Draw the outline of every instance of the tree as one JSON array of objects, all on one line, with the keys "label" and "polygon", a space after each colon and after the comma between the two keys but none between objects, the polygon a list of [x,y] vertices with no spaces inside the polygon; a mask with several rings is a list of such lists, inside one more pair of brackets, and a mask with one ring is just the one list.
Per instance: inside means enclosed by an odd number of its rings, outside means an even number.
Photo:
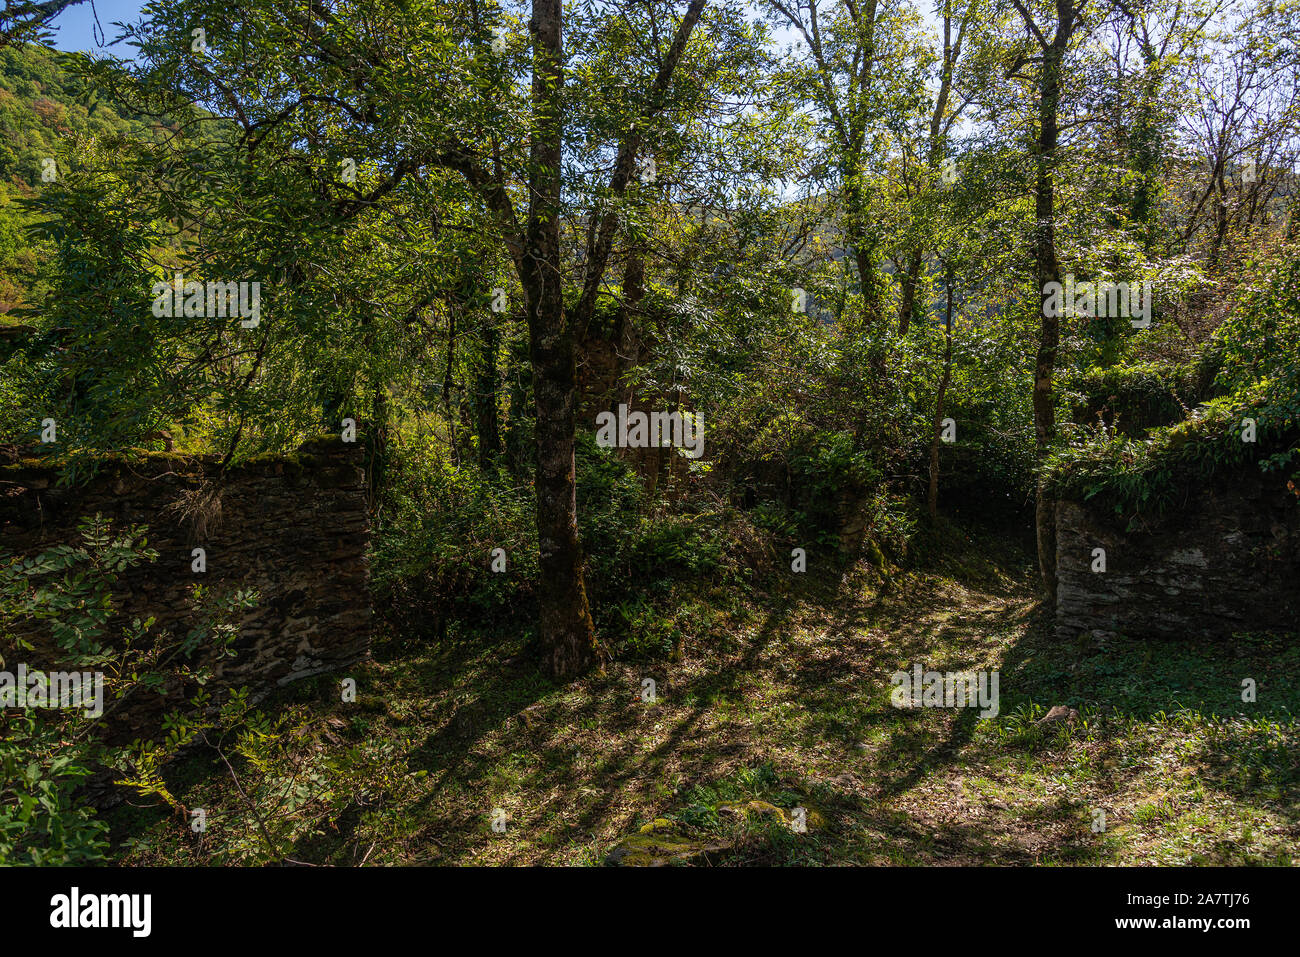
[{"label": "tree", "polygon": [[887,117],[896,114],[919,78],[909,71],[900,42],[903,28],[896,11],[874,0],[837,4],[826,20],[818,0],[770,0],[774,12],[799,34],[812,59],[797,87],[824,118],[823,133],[828,163],[837,173],[841,187],[841,220],[846,246],[856,264],[865,326],[876,327],[884,317],[884,279],[880,276],[881,224],[874,214],[874,164],[879,162],[882,145],[875,142]]},{"label": "tree", "polygon": [[[1056,206],[1055,197],[1057,150],[1064,61],[1088,0],[1054,0],[1055,14],[1054,25],[1041,25],[1021,0],[1012,0],[1040,54],[1037,86],[1038,128],[1031,152],[1035,161],[1035,225],[1033,245],[1036,284],[1040,295],[1040,326],[1033,387],[1033,408],[1036,441],[1040,456],[1046,455],[1056,436],[1053,377],[1060,340],[1059,316],[1048,305],[1050,283],[1060,283],[1061,273],[1056,247]],[[1046,592],[1054,601],[1056,589],[1055,556],[1056,547],[1053,505],[1040,483],[1036,504],[1036,531],[1039,566]]]},{"label": "tree", "polygon": [[[536,406],[538,459],[535,481],[542,590],[539,625],[549,673],[558,679],[573,676],[599,663],[601,652],[589,611],[578,525],[574,455],[577,339],[590,320],[608,264],[619,221],[617,211],[608,204],[590,217],[587,261],[580,295],[572,311],[565,309],[561,233],[565,125],[565,60],[562,0],[534,0],[529,28],[532,39],[532,108],[526,225],[520,230],[501,164],[492,173],[480,167],[468,146],[454,140],[436,161],[462,174],[496,216],[499,230],[516,266],[525,297]],[[623,131],[606,192],[613,201],[625,195],[632,177],[645,126],[661,112],[674,76],[706,1],[691,0],[664,56],[643,110]]]},{"label": "tree", "polygon": [[897,124],[903,140],[900,144],[901,184],[910,207],[909,224],[900,247],[902,258],[895,258],[902,285],[899,309],[899,335],[906,335],[918,306],[917,293],[926,259],[934,244],[934,234],[941,228],[932,222],[941,181],[940,166],[948,152],[952,129],[969,103],[969,96],[962,97],[960,90],[966,77],[959,75],[964,41],[982,12],[983,4],[974,0],[954,9],[953,0],[941,0],[942,49],[938,61],[937,87],[922,128],[914,130],[911,124]]},{"label": "tree", "polygon": [[85,2],[85,0],[14,0],[5,0],[5,7],[0,12],[0,46],[39,39],[46,31],[49,24],[67,9]]},{"label": "tree", "polygon": [[[601,656],[588,605],[577,513],[574,453],[577,350],[606,279],[643,146],[680,119],[664,118],[670,106],[694,117],[719,73],[702,45],[689,49],[706,0],[690,0],[670,35],[660,36],[657,25],[675,4],[645,11],[566,13],[560,0],[538,0],[532,5],[527,59],[512,35],[501,51],[488,28],[491,19],[507,40],[509,23],[500,7],[384,2],[369,10],[256,2],[234,10],[183,0],[155,6],[151,20],[126,32],[143,54],[138,64],[100,64],[100,82],[137,101],[141,112],[174,117],[183,128],[216,124],[223,132],[206,150],[175,142],[158,154],[162,213],[177,223],[183,242],[207,271],[263,276],[277,288],[277,320],[232,349],[191,344],[201,367],[222,370],[233,422],[228,460],[256,422],[271,425],[264,395],[294,383],[299,411],[318,398],[328,418],[358,397],[351,382],[361,364],[377,416],[385,393],[381,374],[367,355],[393,326],[419,321],[421,305],[447,296],[445,283],[422,282],[403,296],[403,283],[380,279],[380,294],[360,295],[340,281],[361,267],[337,253],[343,237],[418,230],[421,220],[438,224],[443,202],[469,209],[468,220],[444,226],[486,232],[500,243],[519,280],[528,332],[537,425],[536,499],[542,581],[540,631],[548,673],[566,679],[597,663]],[[568,85],[565,24],[571,16],[579,27],[580,67],[602,87],[623,89],[611,108],[598,94]],[[576,284],[569,282],[563,223],[585,205],[586,253]],[[335,370],[320,362],[304,377],[295,360],[340,340],[349,344],[350,361]],[[573,169],[578,148],[610,170],[600,186]],[[623,21],[642,24],[643,35],[619,42],[609,26]],[[449,329],[443,394],[448,416],[454,340]],[[354,185],[340,176],[340,165],[365,164]],[[206,25],[201,48],[190,37],[198,20]],[[433,259],[426,245],[410,242],[418,260]],[[528,93],[518,88],[523,73],[532,76]],[[676,88],[689,59],[690,82]]]}]

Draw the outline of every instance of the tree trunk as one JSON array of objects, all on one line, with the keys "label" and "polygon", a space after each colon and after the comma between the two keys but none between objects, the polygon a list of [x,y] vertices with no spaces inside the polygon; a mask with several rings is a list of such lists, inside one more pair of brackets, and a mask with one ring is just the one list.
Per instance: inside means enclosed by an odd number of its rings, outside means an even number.
[{"label": "tree trunk", "polygon": [[497,355],[499,344],[499,327],[490,319],[484,329],[476,377],[474,406],[480,468],[486,470],[495,466],[501,450],[499,432],[498,400],[499,382]]},{"label": "tree trunk", "polygon": [[532,97],[535,115],[530,154],[530,205],[522,263],[534,380],[538,461],[535,482],[540,565],[540,633],[547,671],[555,679],[571,678],[598,663],[600,655],[585,589],[583,556],[577,525],[574,449],[575,443],[576,365],[574,336],[566,321],[561,282],[559,211],[561,190],[563,53],[562,48],[562,0],[534,0],[532,24],[534,56]]},{"label": "tree trunk", "polygon": [[947,277],[946,290],[945,348],[943,375],[937,393],[931,441],[929,468],[929,484],[927,496],[928,513],[932,522],[937,520],[938,515],[937,510],[939,467],[939,452],[942,430],[942,424],[946,391],[950,383],[952,364],[952,325],[953,309],[952,286],[953,278],[951,271]]},{"label": "tree trunk", "polygon": [[[945,0],[943,11],[943,31],[944,53],[939,86],[930,119],[926,164],[932,178],[940,167],[940,149],[944,142],[944,120],[952,87],[953,77],[966,28],[965,14],[954,45],[952,35],[952,21],[951,0]],[[904,280],[899,318],[899,337],[905,336],[908,332],[915,307],[915,296],[925,258],[925,250],[919,242],[912,250]]]},{"label": "tree trunk", "polygon": [[528,399],[529,386],[531,382],[531,368],[526,348],[522,351],[512,346],[507,361],[507,378],[509,382],[508,403],[508,422],[505,437],[505,448],[506,466],[512,476],[519,479],[535,465],[527,439]]},{"label": "tree trunk", "polygon": [[[560,680],[583,672],[597,662],[599,655],[584,582],[584,560],[578,534],[574,454],[576,382],[575,348],[571,336],[544,322],[530,323],[536,416],[537,462],[535,482],[542,590],[540,605],[540,629],[549,674]],[[557,287],[555,297],[543,296],[534,307],[541,316],[562,310]]]},{"label": "tree trunk", "polygon": [[[877,267],[877,250],[874,240],[869,237],[863,211],[859,207],[851,215],[846,225],[858,274],[863,309],[862,328],[876,334],[881,318],[880,289]],[[857,207],[867,202],[855,187],[850,194],[850,204]]]},{"label": "tree trunk", "polygon": [[1222,250],[1228,227],[1228,200],[1226,182],[1225,159],[1217,167],[1214,185],[1216,202],[1215,213],[1215,225],[1211,248],[1207,257],[1207,268],[1210,273],[1218,272]]},{"label": "tree trunk", "polygon": [[[1040,330],[1032,398],[1036,444],[1040,458],[1046,455],[1056,435],[1053,378],[1060,338],[1059,317],[1047,314],[1048,284],[1060,281],[1060,270],[1055,248],[1054,181],[1058,131],[1058,114],[1062,63],[1073,31],[1076,11],[1071,0],[1057,0],[1058,23],[1053,41],[1044,45],[1039,107],[1039,132],[1034,151],[1036,160],[1035,212],[1036,218],[1034,253],[1040,301]],[[1037,491],[1035,518],[1039,566],[1046,594],[1054,602],[1056,591],[1056,534],[1053,506],[1040,479]]]},{"label": "tree trunk", "polygon": [[[628,370],[640,363],[640,339],[636,326],[636,314],[644,294],[644,250],[638,245],[629,250],[623,277],[620,303],[613,332],[613,342],[615,350],[617,374],[621,380]],[[619,393],[627,403],[631,401],[630,389],[625,394],[620,381]]]},{"label": "tree trunk", "polygon": [[[1157,117],[1157,92],[1151,79],[1143,84],[1138,107],[1139,112],[1130,137],[1134,166],[1138,175],[1130,212],[1133,221],[1139,225],[1143,248],[1149,257],[1154,249],[1158,226],[1158,221],[1155,212],[1161,191],[1159,173],[1162,158]],[[1143,60],[1149,70],[1152,65],[1149,60]]]},{"label": "tree trunk", "polygon": [[918,247],[913,249],[904,278],[899,317],[899,337],[907,335],[914,308],[916,287],[918,283],[922,264],[922,250]]}]

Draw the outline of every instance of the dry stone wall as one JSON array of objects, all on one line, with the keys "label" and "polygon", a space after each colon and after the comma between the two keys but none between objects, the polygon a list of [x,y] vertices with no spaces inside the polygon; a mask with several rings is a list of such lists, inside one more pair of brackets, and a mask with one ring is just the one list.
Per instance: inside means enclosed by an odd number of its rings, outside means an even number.
[{"label": "dry stone wall", "polygon": [[[1290,633],[1300,631],[1300,502],[1279,475],[1263,473],[1252,464],[1190,491],[1184,502],[1157,521],[1144,522],[1133,528],[1098,504],[1062,500],[1056,504],[1058,585],[1055,622],[1058,637],[1069,640],[1083,633],[1112,633],[1135,637],[1186,638],[1224,638],[1243,631]],[[1104,550],[1104,571],[1097,571],[1097,549]]]},{"label": "dry stone wall", "polygon": [[[234,658],[215,663],[216,686],[248,686],[256,697],[299,678],[343,668],[367,656],[371,633],[371,606],[368,585],[368,519],[366,485],[358,448],[334,438],[311,443],[292,456],[256,461],[219,476],[216,463],[155,454],[108,461],[88,485],[58,487],[56,470],[22,462],[0,468],[0,544],[9,551],[31,556],[55,544],[79,542],[77,527],[83,517],[99,514],[118,525],[147,525],[148,544],[159,553],[157,560],[128,570],[113,588],[114,600],[123,619],[155,617],[158,628],[186,629],[192,619],[191,588],[197,581],[214,589],[245,588],[258,592],[258,603],[243,615]],[[158,718],[143,704],[127,716],[127,732],[144,731]],[[205,550],[206,572],[193,572],[193,548]],[[163,702],[156,698],[152,711],[162,710]]]}]

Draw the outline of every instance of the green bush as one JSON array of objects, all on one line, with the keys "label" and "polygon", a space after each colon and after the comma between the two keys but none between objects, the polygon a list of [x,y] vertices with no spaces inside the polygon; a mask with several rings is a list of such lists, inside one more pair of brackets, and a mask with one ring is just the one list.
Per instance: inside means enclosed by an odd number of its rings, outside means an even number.
[{"label": "green bush", "polygon": [[[1048,485],[1058,495],[1106,501],[1118,514],[1159,513],[1175,505],[1186,486],[1206,482],[1224,470],[1255,462],[1262,471],[1286,474],[1300,462],[1300,261],[1284,257],[1257,265],[1242,284],[1230,315],[1216,332],[1209,351],[1221,362],[1215,388],[1227,394],[1202,404],[1186,421],[1151,430],[1144,440],[1100,430],[1088,431],[1050,457],[1044,467]],[[1254,420],[1255,442],[1243,441],[1246,419]]]},{"label": "green bush", "polygon": [[241,592],[216,599],[202,587],[194,589],[197,624],[182,637],[152,631],[153,619],[131,621],[110,637],[113,615],[112,588],[124,571],[157,557],[138,526],[117,533],[99,517],[82,521],[80,546],[58,545],[30,559],[0,553],[0,667],[16,666],[20,655],[36,651],[56,659],[47,670],[97,672],[104,681],[103,715],[87,715],[84,708],[4,708],[0,717],[0,864],[65,865],[102,861],[107,849],[107,828],[90,809],[74,800],[78,787],[99,768],[122,770],[129,764],[127,749],[108,745],[100,738],[101,721],[133,694],[157,692],[169,679],[185,678],[202,685],[209,672],[190,668],[188,660],[202,644],[209,644],[216,658],[230,657],[240,612],[252,604],[252,594]]},{"label": "green bush", "polygon": [[1195,360],[1174,366],[1157,362],[1146,362],[1088,369],[1064,384],[1063,391],[1070,403],[1072,419],[1079,425],[1094,425],[1100,420],[1108,427],[1130,437],[1140,437],[1152,428],[1171,425],[1187,418],[1191,408],[1212,397],[1211,389],[1219,359],[1218,350],[1211,349]]},{"label": "green bush", "polygon": [[[471,467],[458,467],[442,459],[407,451],[396,456],[390,479],[397,504],[392,517],[378,524],[373,542],[372,579],[376,598],[384,608],[402,608],[403,614],[398,624],[404,627],[427,627],[431,622],[440,627],[453,615],[463,614],[477,621],[491,620],[526,608],[534,599],[537,580],[537,542],[532,489]],[[492,572],[494,548],[505,551],[506,573]]]}]

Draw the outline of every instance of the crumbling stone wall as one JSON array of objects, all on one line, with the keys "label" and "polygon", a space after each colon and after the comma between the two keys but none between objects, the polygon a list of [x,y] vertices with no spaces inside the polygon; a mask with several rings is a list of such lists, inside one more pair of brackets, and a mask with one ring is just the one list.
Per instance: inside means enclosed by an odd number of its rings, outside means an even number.
[{"label": "crumbling stone wall", "polygon": [[[1100,504],[1062,500],[1056,504],[1058,585],[1055,622],[1058,637],[1069,640],[1085,632],[1119,633],[1132,637],[1223,638],[1242,631],[1300,632],[1300,502],[1277,473],[1263,473],[1253,464],[1217,477],[1213,482],[1188,491],[1185,502],[1158,520],[1143,521],[1134,529]],[[1105,572],[1093,572],[1094,550],[1105,549]]]},{"label": "crumbling stone wall", "polygon": [[[0,467],[0,543],[11,552],[30,556],[59,543],[79,543],[77,525],[82,518],[99,514],[118,526],[148,525],[147,543],[159,553],[156,561],[143,563],[124,574],[112,591],[122,619],[155,617],[159,628],[187,629],[192,619],[191,586],[198,582],[214,589],[245,588],[259,592],[258,604],[243,615],[234,657],[215,664],[216,686],[248,686],[256,697],[296,679],[344,668],[367,655],[371,633],[371,607],[368,586],[368,520],[366,486],[358,446],[332,438],[310,443],[291,456],[258,460],[219,476],[216,462],[153,454],[113,458],[85,486],[57,487],[57,471],[26,462]],[[156,697],[152,706],[132,707],[124,732],[150,727],[164,703]],[[192,548],[205,548],[207,572],[192,571]]]}]

